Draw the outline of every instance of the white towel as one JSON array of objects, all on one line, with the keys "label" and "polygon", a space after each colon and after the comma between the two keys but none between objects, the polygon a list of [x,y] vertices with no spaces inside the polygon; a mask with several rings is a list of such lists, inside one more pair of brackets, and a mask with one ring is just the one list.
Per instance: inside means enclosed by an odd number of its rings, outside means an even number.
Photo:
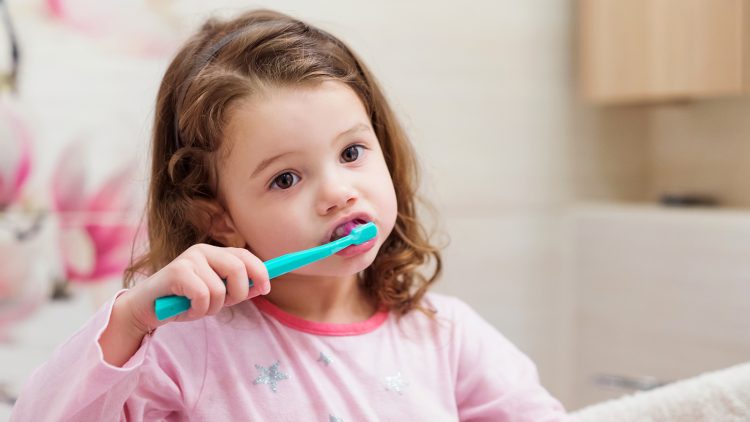
[{"label": "white towel", "polygon": [[663,422],[667,421],[706,422],[750,422],[750,362],[739,365],[673,383],[659,388],[588,406],[571,414],[574,420],[581,422]]}]

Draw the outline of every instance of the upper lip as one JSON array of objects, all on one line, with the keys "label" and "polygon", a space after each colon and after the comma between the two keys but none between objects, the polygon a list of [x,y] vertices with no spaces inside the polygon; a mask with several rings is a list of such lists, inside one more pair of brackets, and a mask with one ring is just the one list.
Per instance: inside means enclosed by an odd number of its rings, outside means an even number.
[{"label": "upper lip", "polygon": [[342,217],[332,224],[327,231],[326,235],[322,243],[327,243],[331,241],[331,237],[334,231],[337,227],[350,221],[358,219],[367,222],[373,221],[373,218],[369,214],[362,212],[358,212],[356,213],[352,213]]}]

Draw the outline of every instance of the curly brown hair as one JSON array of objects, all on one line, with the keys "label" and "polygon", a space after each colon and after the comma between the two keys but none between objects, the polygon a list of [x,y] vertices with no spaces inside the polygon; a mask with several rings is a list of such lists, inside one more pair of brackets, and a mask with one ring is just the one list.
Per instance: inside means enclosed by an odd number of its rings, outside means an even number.
[{"label": "curly brown hair", "polygon": [[425,310],[420,303],[429,286],[438,278],[442,267],[439,249],[430,244],[427,234],[417,218],[417,202],[418,171],[415,156],[409,141],[371,73],[363,63],[343,42],[326,32],[286,15],[268,10],[247,12],[229,21],[209,20],[179,51],[165,73],[157,97],[153,131],[152,168],[146,213],[149,243],[147,251],[132,262],[125,272],[125,287],[132,287],[138,274],[151,275],[195,243],[207,243],[223,246],[209,236],[210,214],[200,205],[208,201],[216,201],[216,161],[230,105],[267,86],[291,86],[333,80],[345,83],[357,94],[363,103],[383,152],[395,189],[398,211],[394,230],[384,243],[372,265],[360,274],[363,288],[370,299],[400,315],[415,309]]}]

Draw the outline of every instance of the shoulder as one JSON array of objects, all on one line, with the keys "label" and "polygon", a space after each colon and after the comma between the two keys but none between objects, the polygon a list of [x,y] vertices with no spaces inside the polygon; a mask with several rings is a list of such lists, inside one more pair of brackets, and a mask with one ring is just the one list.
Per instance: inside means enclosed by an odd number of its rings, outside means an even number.
[{"label": "shoulder", "polygon": [[434,320],[444,329],[448,331],[451,338],[455,341],[460,343],[465,342],[470,344],[479,343],[493,343],[505,347],[510,346],[509,340],[493,325],[462,299],[448,295],[430,292],[424,296],[422,303],[427,308],[436,311]]},{"label": "shoulder", "polygon": [[457,322],[463,322],[477,320],[483,320],[472,307],[462,300],[456,297],[439,293],[429,292],[422,298],[422,305],[426,308],[436,311],[436,317],[440,319],[445,319]]},{"label": "shoulder", "polygon": [[454,296],[433,292],[429,292],[424,295],[422,301],[423,303],[432,305],[434,307],[441,309],[448,310],[452,310],[464,308],[469,308],[469,306],[462,300]]},{"label": "shoulder", "polygon": [[400,318],[391,320],[408,333],[419,332],[427,336],[431,336],[453,342],[460,342],[466,337],[472,338],[478,335],[500,336],[499,332],[482,318],[472,307],[462,300],[456,297],[438,293],[428,292],[420,301],[421,308],[433,312],[432,316],[419,310],[413,310]]}]

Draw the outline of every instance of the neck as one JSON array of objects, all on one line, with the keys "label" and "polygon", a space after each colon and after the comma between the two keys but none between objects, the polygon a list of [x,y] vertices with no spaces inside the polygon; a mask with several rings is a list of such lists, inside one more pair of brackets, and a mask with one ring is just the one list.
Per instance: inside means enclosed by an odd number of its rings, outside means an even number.
[{"label": "neck", "polygon": [[264,298],[288,313],[310,321],[330,323],[352,323],[366,320],[374,314],[376,307],[366,296],[363,291],[356,275],[344,277],[329,277],[289,274],[277,278],[272,281],[272,291]]}]

